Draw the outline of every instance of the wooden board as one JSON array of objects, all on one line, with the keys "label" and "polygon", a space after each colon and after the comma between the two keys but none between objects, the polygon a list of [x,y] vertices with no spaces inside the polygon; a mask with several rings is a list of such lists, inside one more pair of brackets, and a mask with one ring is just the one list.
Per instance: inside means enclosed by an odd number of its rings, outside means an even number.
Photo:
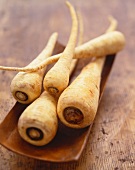
[{"label": "wooden board", "polygon": [[[135,169],[135,121],[135,62],[134,51],[135,43],[134,39],[135,17],[134,13],[135,5],[133,0],[128,1],[124,0],[104,1],[94,0],[90,2],[89,0],[81,1],[72,1],[76,8],[79,9],[83,16],[84,22],[84,41],[86,41],[104,33],[109,24],[107,18],[109,14],[113,15],[119,21],[118,29],[125,34],[127,42],[126,48],[118,54],[101,102],[98,111],[87,145],[79,161],[70,163],[48,163],[18,155],[9,151],[0,145],[0,170],[10,169],[19,170],[45,169],[50,170],[67,170],[71,169],[80,170],[86,169],[87,170],[94,169],[99,170],[110,169],[119,170],[126,169],[131,170]],[[66,44],[70,33],[71,23],[69,12],[64,3],[64,1],[56,0],[47,1],[39,0],[28,1],[6,0],[8,1],[0,0],[0,65],[23,66],[27,64],[35,57],[36,57],[43,48],[52,32],[58,31],[59,35],[59,41]],[[16,73],[14,72],[0,71],[0,119],[1,123],[15,102],[10,92],[10,82]]]}]

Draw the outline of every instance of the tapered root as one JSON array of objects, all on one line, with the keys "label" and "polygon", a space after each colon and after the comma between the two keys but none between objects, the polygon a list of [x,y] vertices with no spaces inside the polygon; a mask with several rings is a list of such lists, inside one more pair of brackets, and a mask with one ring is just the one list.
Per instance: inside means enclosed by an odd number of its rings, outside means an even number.
[{"label": "tapered root", "polygon": [[[15,99],[19,102],[24,104],[28,104],[35,100],[36,98],[40,96],[42,88],[42,83],[44,76],[44,72],[45,74],[46,67],[45,67],[41,70],[36,71],[38,72],[33,72],[29,73],[19,72],[13,79],[10,86],[11,92]],[[47,58],[51,56],[54,48],[55,44],[56,43],[58,34],[57,33],[53,33],[50,37],[48,42],[45,48],[38,56],[38,57],[33,60],[28,66],[32,67],[33,66]]]},{"label": "tapered root", "polygon": [[51,141],[55,136],[57,132],[58,124],[58,120],[56,110],[56,106],[57,102],[56,101],[48,92],[44,91],[39,98],[38,98],[25,109],[21,115],[18,121],[18,130],[21,137],[27,142],[36,146],[41,146],[45,145]]},{"label": "tapered root", "polygon": [[[93,121],[95,117],[98,108],[100,91],[100,85],[102,69],[104,64],[105,58],[106,57],[103,57],[96,59],[91,62],[86,66],[84,67],[79,75],[64,91],[61,95],[58,101],[57,110],[58,115],[63,124],[72,128],[83,128],[90,125]],[[115,19],[111,18],[110,23],[110,25],[106,32],[114,31],[115,30],[117,26],[117,22]]]},{"label": "tapered root", "polygon": [[68,86],[70,74],[71,66],[72,61],[76,44],[77,37],[78,31],[78,22],[76,12],[73,6],[68,2],[66,2],[69,8],[72,20],[72,26],[71,31],[67,45],[57,63],[49,70],[45,76],[43,83],[43,85],[44,89],[48,91],[51,94],[56,97],[60,97],[59,96],[64,89]]}]

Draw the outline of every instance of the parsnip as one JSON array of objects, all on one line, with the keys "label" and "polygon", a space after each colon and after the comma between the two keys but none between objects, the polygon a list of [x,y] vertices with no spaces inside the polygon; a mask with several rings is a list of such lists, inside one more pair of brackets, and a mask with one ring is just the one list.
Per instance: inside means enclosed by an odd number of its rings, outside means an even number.
[{"label": "parsnip", "polygon": [[50,142],[54,137],[56,135],[58,124],[57,116],[56,111],[56,101],[53,96],[51,96],[48,92],[44,91],[38,99],[37,99],[31,104],[27,107],[21,115],[18,122],[18,130],[21,137],[25,140],[31,144],[38,146],[41,146],[46,144]]},{"label": "parsnip", "polygon": [[[40,96],[41,92],[43,79],[46,68],[45,66],[44,68],[35,72],[30,73],[20,72],[14,77],[12,81],[10,86],[11,90],[11,92],[16,100],[20,102],[21,103],[26,104],[30,103],[36,99],[36,98]],[[49,40],[44,50],[40,53],[38,57],[31,62],[27,67],[31,66],[31,67],[41,62],[48,57],[52,55],[53,49],[54,49],[58,34],[57,33],[53,33],[49,39]]]},{"label": "parsnip", "polygon": [[70,69],[76,43],[78,30],[78,22],[76,13],[74,8],[68,1],[67,4],[69,8],[71,14],[72,20],[72,26],[71,33],[69,39],[69,40],[66,47],[61,56],[55,65],[49,70],[45,76],[43,83],[44,89],[48,91],[51,94],[57,97],[59,96],[64,89],[68,86],[69,80]]},{"label": "parsnip", "polygon": [[[105,57],[99,57],[101,58],[96,58],[86,66],[84,67],[79,75],[63,92],[60,97],[58,101],[57,110],[58,116],[63,123],[67,126],[71,127],[72,128],[82,128],[86,127],[92,123],[95,117],[97,110],[99,102],[100,86],[101,76],[103,65],[104,65]],[[116,28],[117,24],[117,22],[113,19],[111,19],[111,25],[107,31],[107,32],[112,31]]]}]

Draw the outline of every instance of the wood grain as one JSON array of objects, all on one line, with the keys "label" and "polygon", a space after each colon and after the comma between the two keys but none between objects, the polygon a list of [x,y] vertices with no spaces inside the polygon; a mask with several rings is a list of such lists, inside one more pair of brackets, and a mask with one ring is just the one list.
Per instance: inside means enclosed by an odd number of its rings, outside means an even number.
[{"label": "wood grain", "polygon": [[[84,19],[84,40],[86,41],[95,37],[103,33],[108,26],[107,16],[110,14],[117,18],[119,24],[118,29],[125,34],[127,42],[126,48],[118,54],[101,102],[98,111],[87,145],[79,161],[78,162],[66,163],[62,164],[58,163],[49,163],[32,159],[15,154],[0,145],[0,170],[8,170],[12,169],[17,170],[31,170],[35,169],[48,170],[92,170],[121,170],[126,169],[131,170],[135,170],[135,90],[135,59],[134,55],[135,43],[134,39],[135,35],[135,16],[134,14],[135,4],[133,0],[128,1],[124,0],[105,1],[93,0],[77,1],[73,0],[72,2],[76,8],[80,10]],[[59,35],[59,41],[66,44],[70,32],[71,22],[68,10],[65,6],[64,1],[58,0],[45,1],[41,0],[26,1],[20,0],[21,1],[0,0],[0,65],[23,66],[27,64],[35,57],[36,57],[43,48],[52,32],[58,31]],[[10,83],[13,77],[16,73],[14,72],[0,71],[0,121],[2,121],[15,102],[10,92]]]}]

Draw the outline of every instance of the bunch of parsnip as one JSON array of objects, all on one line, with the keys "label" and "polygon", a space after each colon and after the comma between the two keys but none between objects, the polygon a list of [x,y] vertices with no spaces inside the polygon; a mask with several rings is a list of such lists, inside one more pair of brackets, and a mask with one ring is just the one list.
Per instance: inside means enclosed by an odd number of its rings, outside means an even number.
[{"label": "bunch of parsnip", "polygon": [[[73,128],[83,128],[89,126],[93,121],[95,117],[97,110],[99,102],[100,89],[101,75],[106,55],[113,54],[117,53],[122,50],[125,44],[125,40],[124,36],[121,32],[115,31],[117,26],[117,22],[114,18],[110,18],[111,23],[105,34],[101,35],[101,36],[82,44],[82,31],[83,33],[82,21],[80,17],[77,18],[76,12],[73,6],[68,2],[66,2],[71,14],[72,20],[72,26],[70,35],[69,40],[63,52],[53,56],[52,55],[57,39],[57,33],[53,33],[50,37],[46,46],[44,50],[40,53],[38,57],[31,62],[28,66],[22,68],[14,67],[8,67],[0,66],[0,70],[19,71],[19,72],[14,78],[11,83],[11,91],[16,100],[21,103],[29,105],[24,111],[21,115],[18,121],[18,130],[21,137],[26,141],[34,145],[41,146],[46,144],[50,142],[55,136],[57,132],[58,124],[58,118],[67,126]],[[69,83],[70,76],[75,67],[78,58],[86,58],[92,58],[91,62],[84,67],[81,72],[71,84]],[[53,63],[56,62],[54,66],[44,75],[47,65]],[[77,47],[76,46],[77,37],[78,33],[78,27],[80,28],[79,39]],[[79,25],[78,23],[79,19],[81,21]],[[42,85],[44,90],[42,92]]]}]

